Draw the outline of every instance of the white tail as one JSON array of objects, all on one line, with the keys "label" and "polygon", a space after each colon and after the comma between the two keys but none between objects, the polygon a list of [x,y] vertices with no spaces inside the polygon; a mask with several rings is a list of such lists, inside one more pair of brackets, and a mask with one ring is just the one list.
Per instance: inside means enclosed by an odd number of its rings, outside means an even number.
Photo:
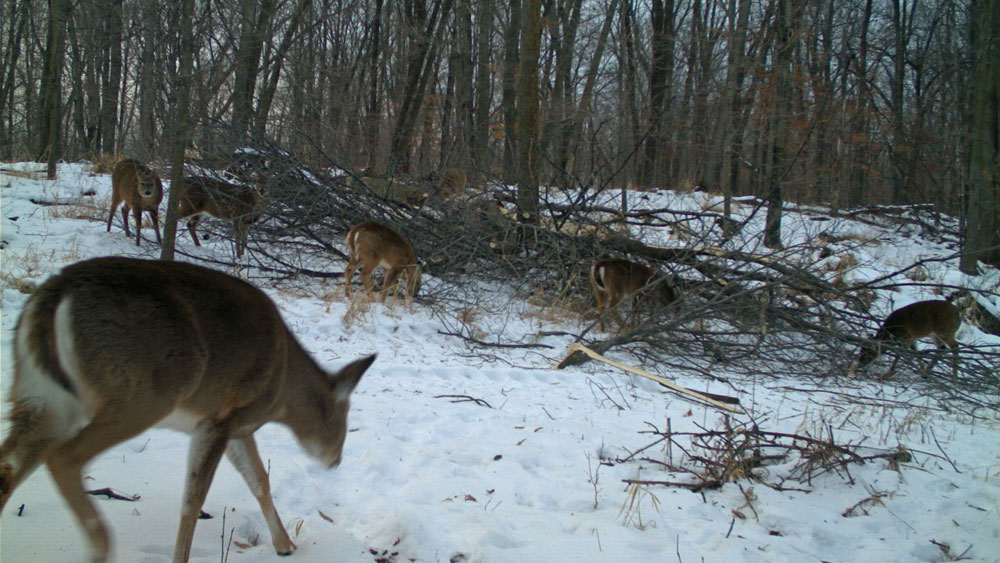
[{"label": "white tail", "polygon": [[439,186],[440,195],[445,198],[451,198],[464,192],[467,184],[467,176],[464,170],[460,168],[449,168],[442,171]]},{"label": "white tail", "polygon": [[400,275],[404,277],[407,295],[413,297],[419,292],[421,284],[421,268],[417,261],[412,247],[401,234],[384,225],[373,222],[364,222],[353,227],[347,235],[346,242],[349,254],[349,261],[345,269],[345,284],[347,297],[351,296],[351,282],[355,270],[360,264],[362,282],[369,293],[373,292],[371,277],[375,269],[380,266],[385,267],[387,271],[379,299],[383,301],[391,288],[397,295],[396,283]]},{"label": "white tail", "polygon": [[81,470],[95,455],[156,425],[186,431],[192,435],[181,515],[173,556],[175,562],[188,561],[195,525],[218,463],[224,452],[252,490],[267,521],[276,553],[286,556],[295,549],[273,505],[267,478],[252,433],[270,420],[288,425],[304,449],[329,467],[339,464],[347,427],[350,394],[375,356],[357,360],[333,375],[324,371],[305,352],[283,322],[275,305],[264,293],[242,280],[192,264],[117,258],[99,258],[71,265],[39,287],[26,304],[17,323],[14,352],[15,370],[9,418],[10,430],[0,453],[0,511],[15,489],[40,464],[45,462],[59,490],[87,534],[94,560],[104,561],[109,551],[109,535],[82,483]]},{"label": "white tail", "polygon": [[[665,281],[655,282],[656,272],[647,266],[622,259],[609,258],[596,260],[591,267],[590,281],[597,304],[597,309],[600,315],[600,329],[604,330],[605,326],[603,316],[608,309],[613,309],[626,295],[633,295],[632,317],[637,316],[642,295],[641,290],[653,281],[652,296],[658,302],[665,305],[677,299],[674,291]],[[622,321],[618,311],[614,310],[615,319],[621,327]]]},{"label": "white tail", "polygon": [[[863,367],[872,363],[880,356],[883,343],[900,342],[912,347],[915,340],[932,335],[939,344],[939,348],[946,346],[954,350],[959,346],[954,337],[960,325],[960,316],[959,309],[945,300],[930,300],[913,303],[890,313],[872,338],[872,342],[863,344],[858,359],[859,364]],[[890,373],[895,366],[898,357],[893,362]]]},{"label": "white tail", "polygon": [[163,187],[160,179],[153,170],[134,159],[126,159],[117,163],[112,172],[112,201],[107,222],[107,232],[110,232],[112,222],[115,211],[120,204],[124,204],[122,208],[122,214],[126,236],[130,236],[129,229],[128,210],[133,210],[136,226],[136,246],[140,245],[140,234],[142,219],[142,211],[147,211],[152,220],[157,242],[161,242],[161,238],[158,223],[158,209],[163,197]]},{"label": "white tail", "polygon": [[178,213],[180,218],[189,217],[188,230],[196,246],[201,246],[195,230],[203,215],[210,215],[218,219],[232,222],[236,246],[237,256],[241,258],[246,247],[249,227],[259,219],[267,205],[267,198],[258,187],[231,184],[212,178],[195,176],[183,178],[183,189]]}]

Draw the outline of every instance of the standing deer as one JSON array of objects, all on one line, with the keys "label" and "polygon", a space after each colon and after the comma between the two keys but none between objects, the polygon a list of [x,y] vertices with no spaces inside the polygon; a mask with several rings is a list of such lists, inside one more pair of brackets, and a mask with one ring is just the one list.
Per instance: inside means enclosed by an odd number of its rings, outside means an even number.
[{"label": "standing deer", "polygon": [[203,216],[209,215],[221,220],[231,221],[235,235],[237,256],[242,257],[247,244],[248,230],[260,217],[267,205],[267,198],[258,187],[238,185],[207,177],[193,176],[183,178],[183,188],[178,212],[180,218],[190,217],[187,227],[196,246],[201,246],[196,233],[196,226]]},{"label": "standing deer", "polygon": [[451,198],[464,192],[467,182],[467,177],[465,171],[460,168],[449,168],[441,171],[439,186],[439,193],[444,198]]},{"label": "standing deer", "polygon": [[[863,344],[858,357],[858,364],[863,367],[873,363],[881,354],[883,344],[900,342],[912,349],[916,339],[933,336],[938,343],[939,348],[950,347],[957,358],[957,344],[955,334],[960,324],[960,314],[959,309],[947,301],[939,300],[929,300],[913,303],[890,313],[870,341]],[[899,358],[897,354],[888,373],[892,373]],[[957,360],[953,367],[953,377],[957,375]],[[924,371],[931,369],[936,362],[936,357]]]},{"label": "standing deer", "polygon": [[287,425],[307,452],[330,468],[339,464],[347,430],[350,394],[374,359],[374,355],[352,362],[335,374],[324,371],[310,358],[284,323],[275,305],[264,293],[244,281],[216,271],[190,264],[112,257],[94,259],[71,265],[39,287],[23,308],[16,327],[14,350],[15,372],[9,416],[10,430],[0,453],[0,511],[23,480],[44,461],[56,485],[87,535],[93,561],[106,561],[110,538],[97,510],[82,486],[81,470],[94,456],[156,425],[191,433],[187,475],[172,561],[188,561],[195,526],[218,463],[224,453],[249,485],[266,519],[277,554],[288,555],[295,549],[273,505],[268,478],[252,434],[265,423],[273,421]]},{"label": "standing deer", "polygon": [[421,285],[421,268],[417,261],[412,247],[403,236],[386,226],[375,222],[363,222],[350,229],[346,239],[349,256],[349,260],[345,270],[345,289],[347,297],[351,297],[351,283],[355,269],[361,265],[361,280],[370,295],[373,291],[371,277],[375,269],[380,266],[387,269],[379,299],[383,302],[390,288],[397,297],[396,280],[402,275],[405,281],[406,294],[411,297],[417,296]]},{"label": "standing deer", "polygon": [[600,316],[600,330],[605,330],[604,314],[608,309],[612,309],[618,325],[622,325],[621,317],[615,308],[624,297],[632,295],[633,304],[631,315],[634,317],[638,315],[640,301],[647,290],[657,302],[665,305],[675,301],[676,295],[673,289],[663,280],[656,281],[657,274],[654,270],[644,265],[622,259],[607,258],[596,260],[591,267],[590,281],[597,304],[597,309]]},{"label": "standing deer", "polygon": [[110,232],[113,218],[115,211],[119,205],[123,203],[122,214],[126,236],[130,236],[129,230],[128,211],[133,210],[136,226],[136,246],[140,245],[140,234],[142,219],[142,211],[146,210],[152,220],[157,242],[162,242],[158,222],[158,209],[163,197],[163,187],[160,179],[153,170],[134,159],[124,159],[116,164],[112,173],[112,201],[107,223],[107,232]]}]

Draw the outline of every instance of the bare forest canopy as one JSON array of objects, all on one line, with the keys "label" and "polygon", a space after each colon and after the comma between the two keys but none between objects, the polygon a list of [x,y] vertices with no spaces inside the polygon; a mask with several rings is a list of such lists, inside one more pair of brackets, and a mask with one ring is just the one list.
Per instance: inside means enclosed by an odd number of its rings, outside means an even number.
[{"label": "bare forest canopy", "polygon": [[[958,214],[969,173],[969,126],[973,96],[974,39],[972,1],[774,0],[531,0],[504,2],[493,0],[245,0],[162,2],[147,0],[56,0],[6,2],[0,29],[0,159],[93,158],[102,153],[165,161],[170,151],[183,49],[192,49],[190,138],[203,157],[230,155],[249,138],[269,140],[311,166],[333,159],[348,168],[421,175],[453,166],[467,169],[471,179],[516,182],[519,129],[525,30],[539,29],[535,139],[540,184],[683,188],[701,186],[713,191],[766,198],[778,182],[786,200],[851,207],[873,204],[934,203],[940,211]],[[180,39],[188,26],[192,44]]]}]

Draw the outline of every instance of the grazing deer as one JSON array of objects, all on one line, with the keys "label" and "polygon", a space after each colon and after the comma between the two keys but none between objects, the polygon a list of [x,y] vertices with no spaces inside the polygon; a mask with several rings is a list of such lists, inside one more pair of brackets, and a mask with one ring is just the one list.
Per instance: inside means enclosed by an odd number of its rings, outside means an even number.
[{"label": "grazing deer", "polygon": [[142,211],[146,210],[152,220],[157,242],[162,242],[158,222],[158,209],[163,197],[163,187],[160,179],[153,170],[134,159],[124,159],[116,164],[112,173],[112,201],[107,223],[107,232],[110,232],[114,214],[119,204],[123,204],[122,213],[126,236],[130,236],[129,230],[128,211],[132,210],[135,218],[136,228],[136,246],[140,245],[140,234],[142,219]]},{"label": "grazing deer", "polygon": [[194,176],[184,178],[178,214],[180,218],[190,217],[187,227],[196,246],[201,246],[196,233],[196,226],[203,216],[210,215],[218,219],[230,221],[235,235],[237,256],[242,257],[246,247],[249,227],[259,219],[267,205],[267,197],[259,187],[236,185],[208,177]]},{"label": "grazing deer", "polygon": [[460,168],[449,168],[441,171],[439,186],[439,192],[442,198],[451,198],[464,192],[467,182],[467,177],[465,171]]},{"label": "grazing deer", "polygon": [[274,303],[261,291],[237,278],[192,264],[107,257],[72,264],[40,286],[26,304],[17,323],[14,348],[15,371],[9,415],[10,430],[0,452],[0,511],[16,488],[41,462],[46,464],[57,487],[87,535],[93,561],[105,561],[109,551],[109,534],[83,485],[81,472],[86,463],[98,454],[154,426],[169,427],[192,435],[173,562],[186,562],[189,557],[195,525],[219,461],[224,452],[255,495],[270,530],[273,546],[279,555],[289,555],[295,549],[273,505],[268,478],[253,437],[254,431],[271,420],[287,425],[307,452],[331,469],[339,463],[346,434],[350,394],[374,359],[374,355],[352,362],[335,374],[326,372],[311,359],[285,325]]},{"label": "grazing deer", "polygon": [[644,265],[622,259],[606,258],[597,260],[593,263],[590,274],[590,281],[597,304],[597,309],[600,316],[600,330],[604,330],[604,313],[609,309],[613,309],[615,318],[620,327],[623,323],[615,306],[625,297],[632,294],[633,308],[631,313],[633,317],[638,314],[639,306],[645,287],[650,286],[651,296],[664,306],[676,300],[675,291],[663,280],[656,281],[657,274],[654,270]]},{"label": "grazing deer", "polygon": [[[960,324],[959,309],[947,301],[939,300],[928,300],[914,303],[896,310],[889,314],[871,340],[863,344],[858,359],[859,365],[863,367],[872,363],[880,356],[883,343],[901,342],[913,349],[915,340],[932,335],[939,342],[939,348],[950,347],[957,356],[957,345],[955,334]],[[899,358],[898,354],[890,367],[889,373],[892,373]],[[957,360],[954,366],[953,377],[957,375]],[[937,358],[926,369],[932,368]]]},{"label": "grazing deer", "polygon": [[350,229],[346,239],[349,256],[349,260],[345,270],[345,278],[346,296],[351,297],[351,283],[355,269],[361,265],[361,280],[369,294],[373,292],[371,277],[375,269],[380,266],[387,269],[379,299],[383,302],[390,288],[397,297],[396,280],[402,275],[405,281],[406,294],[411,297],[417,296],[421,285],[421,267],[417,261],[412,247],[403,236],[386,226],[375,222],[363,222]]}]

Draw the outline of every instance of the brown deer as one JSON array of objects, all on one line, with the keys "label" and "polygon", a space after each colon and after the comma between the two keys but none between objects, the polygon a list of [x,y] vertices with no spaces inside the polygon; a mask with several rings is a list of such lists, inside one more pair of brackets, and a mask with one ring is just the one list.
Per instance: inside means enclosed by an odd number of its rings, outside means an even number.
[{"label": "brown deer", "polygon": [[259,187],[232,184],[212,178],[200,176],[192,176],[183,178],[183,188],[178,212],[180,218],[190,217],[187,228],[196,246],[201,246],[196,233],[196,226],[203,216],[209,215],[221,220],[226,220],[232,223],[236,244],[237,257],[242,257],[247,244],[248,230],[260,217],[267,205],[267,197]]},{"label": "brown deer", "polygon": [[[955,339],[955,334],[960,324],[960,313],[958,308],[947,301],[939,300],[930,300],[913,303],[890,313],[870,341],[863,344],[858,357],[858,364],[863,367],[873,363],[881,354],[883,345],[895,342],[902,343],[912,349],[916,339],[933,336],[941,348],[950,347],[957,356],[958,344]],[[897,354],[888,373],[892,373],[899,358]],[[924,371],[931,369],[936,362],[936,357]],[[954,365],[953,376],[957,375],[957,361]]]},{"label": "brown deer", "polygon": [[345,289],[347,297],[351,297],[351,283],[355,269],[361,265],[361,280],[370,295],[373,291],[371,277],[375,269],[380,266],[387,269],[379,299],[383,302],[390,288],[398,298],[397,279],[402,275],[405,281],[406,294],[411,297],[417,296],[421,285],[421,267],[417,261],[412,247],[403,236],[386,226],[375,222],[363,222],[350,229],[346,239],[349,256],[349,260],[345,270]]},{"label": "brown deer", "polygon": [[464,192],[467,184],[467,176],[464,170],[460,168],[449,168],[442,171],[440,175],[439,190],[441,197],[446,198],[450,198],[459,195]]},{"label": "brown deer", "polygon": [[605,330],[604,314],[608,309],[612,309],[618,325],[622,327],[622,320],[615,306],[625,297],[631,295],[633,303],[631,315],[634,317],[638,314],[640,301],[645,297],[651,297],[662,305],[669,304],[676,300],[676,294],[672,287],[663,280],[656,280],[657,274],[654,270],[644,265],[622,259],[606,258],[597,260],[593,263],[590,273],[590,281],[597,304],[597,309],[600,316],[600,329]]},{"label": "brown deer", "polygon": [[112,173],[112,201],[107,223],[107,232],[110,232],[114,214],[119,205],[123,203],[122,214],[126,236],[130,236],[129,230],[128,211],[132,210],[135,218],[136,228],[136,246],[140,245],[140,234],[142,219],[142,211],[146,210],[152,220],[157,242],[161,242],[158,220],[158,209],[163,197],[163,187],[160,179],[153,170],[134,159],[124,159],[116,164]]},{"label": "brown deer", "polygon": [[249,485],[266,519],[277,554],[288,555],[295,549],[273,505],[268,478],[252,434],[263,424],[273,421],[287,425],[307,452],[331,469],[339,463],[346,434],[350,394],[374,359],[374,355],[354,361],[336,373],[325,372],[308,356],[284,323],[275,305],[264,293],[244,281],[210,269],[186,263],[107,257],[76,263],[44,283],[26,303],[16,326],[14,353],[15,371],[9,415],[10,430],[0,452],[0,511],[18,486],[41,462],[46,464],[56,485],[87,535],[93,561],[105,561],[109,551],[109,534],[84,487],[81,472],[86,463],[100,453],[156,425],[192,434],[180,521],[172,561],[185,562],[189,558],[195,526],[218,463],[224,453]]}]

